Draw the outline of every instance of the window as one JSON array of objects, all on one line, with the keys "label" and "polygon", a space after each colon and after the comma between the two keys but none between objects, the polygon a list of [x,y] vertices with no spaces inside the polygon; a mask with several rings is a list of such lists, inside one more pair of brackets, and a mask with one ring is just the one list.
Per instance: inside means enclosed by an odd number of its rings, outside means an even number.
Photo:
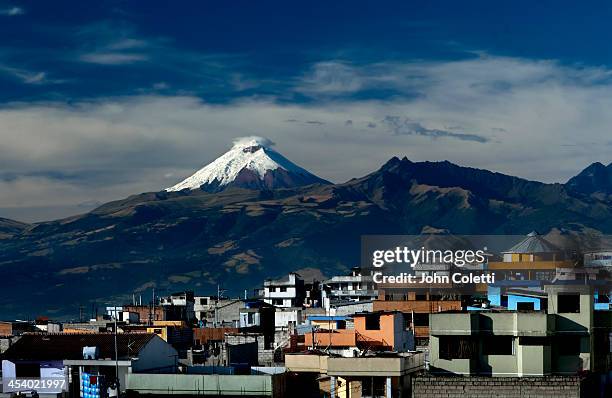
[{"label": "window", "polygon": [[559,355],[570,356],[579,355],[581,351],[581,338],[578,336],[559,336],[557,339],[556,344]]},{"label": "window", "polygon": [[385,397],[385,389],[386,381],[384,377],[363,377],[361,384],[361,396],[368,397]]},{"label": "window", "polygon": [[415,296],[415,300],[418,301],[426,301],[426,294],[416,294]]},{"label": "window", "polygon": [[452,360],[453,359],[469,359],[477,355],[475,340],[469,336],[443,336],[439,338],[439,357],[442,359]]},{"label": "window", "polygon": [[429,314],[427,313],[415,313],[414,316],[413,320],[414,326],[429,326]]},{"label": "window", "polygon": [[545,337],[520,336],[522,337],[519,337],[519,345],[526,346],[546,346],[550,345],[550,340],[546,337]]},{"label": "window", "polygon": [[365,324],[366,330],[380,330],[380,316],[376,314],[369,314],[371,315],[366,315],[365,320]]},{"label": "window", "polygon": [[280,292],[285,292],[287,291],[287,287],[283,287],[285,286],[279,288]]},{"label": "window", "polygon": [[517,310],[520,311],[532,311],[536,308],[534,308],[534,303],[532,302],[518,302],[517,305]]},{"label": "window", "polygon": [[483,339],[483,355],[514,355],[514,340],[512,336],[490,336]]},{"label": "window", "polygon": [[24,363],[15,363],[15,376],[19,378],[41,378],[40,368],[40,364],[36,363],[32,364]]},{"label": "window", "polygon": [[558,294],[558,313],[580,313],[580,295],[576,294]]}]

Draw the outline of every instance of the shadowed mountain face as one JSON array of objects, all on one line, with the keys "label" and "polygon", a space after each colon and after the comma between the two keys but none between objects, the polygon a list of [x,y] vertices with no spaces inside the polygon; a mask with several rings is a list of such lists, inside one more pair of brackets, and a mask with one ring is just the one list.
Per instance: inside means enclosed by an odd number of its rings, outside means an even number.
[{"label": "shadowed mountain face", "polygon": [[594,194],[603,195],[608,195],[612,194],[612,162],[606,166],[598,162],[592,164],[576,176],[570,179],[566,185],[569,190],[576,193],[590,195]]},{"label": "shadowed mountain face", "polygon": [[360,236],[366,234],[416,234],[425,231],[447,230],[457,234],[524,234],[534,230],[545,232],[553,228],[577,231],[592,229],[607,233],[612,232],[612,202],[598,196],[578,193],[561,184],[544,184],[488,171],[462,167],[446,162],[413,163],[406,159],[393,158],[377,171],[364,177],[335,185],[316,185],[274,190],[254,190],[231,188],[215,193],[193,190],[141,194],[106,204],[89,213],[61,220],[18,227],[11,237],[0,239],[0,266],[9,283],[0,296],[0,314],[4,317],[25,317],[43,314],[54,316],[78,314],[79,305],[130,302],[133,293],[149,297],[152,286],[160,294],[190,288],[203,294],[213,292],[218,281],[235,294],[255,287],[266,278],[305,268],[319,268],[327,275],[342,273],[359,262]]},{"label": "shadowed mountain face", "polygon": [[7,239],[12,237],[24,231],[28,226],[28,224],[23,223],[16,221],[3,218],[0,218],[0,239]]}]

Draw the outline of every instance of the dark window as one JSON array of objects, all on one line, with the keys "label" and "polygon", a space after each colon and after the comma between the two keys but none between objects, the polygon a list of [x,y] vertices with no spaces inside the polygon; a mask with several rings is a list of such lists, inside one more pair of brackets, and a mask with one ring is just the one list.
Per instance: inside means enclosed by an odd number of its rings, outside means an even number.
[{"label": "dark window", "polygon": [[476,356],[477,352],[475,342],[470,336],[443,336],[439,338],[439,357],[442,359],[469,359]]},{"label": "dark window", "polygon": [[430,294],[430,300],[433,301],[440,301],[442,300],[442,296],[437,294]]},{"label": "dark window", "polygon": [[376,314],[366,315],[365,324],[366,330],[380,330],[380,316]]},{"label": "dark window", "polygon": [[286,292],[287,291],[287,287],[280,287],[280,292]]},{"label": "dark window", "polygon": [[363,377],[361,384],[361,396],[374,397],[385,397],[385,387],[386,381],[384,377]]},{"label": "dark window", "polygon": [[491,336],[483,339],[483,355],[513,355],[513,336]]},{"label": "dark window", "polygon": [[37,363],[32,364],[20,363],[15,363],[15,376],[19,378],[40,378],[41,374],[40,373],[40,365]]},{"label": "dark window", "polygon": [[426,294],[416,294],[415,296],[415,300],[418,301],[425,301],[426,299]]},{"label": "dark window", "polygon": [[579,355],[581,351],[581,338],[578,336],[558,336],[556,343],[559,356],[560,355],[568,356],[572,355]]},{"label": "dark window", "polygon": [[427,313],[415,313],[414,316],[413,320],[414,326],[429,326],[429,314]]},{"label": "dark window", "polygon": [[580,313],[580,295],[576,294],[558,294],[558,313]]},{"label": "dark window", "polygon": [[604,294],[598,294],[598,303],[610,303],[610,299],[608,295]]},{"label": "dark window", "polygon": [[518,302],[517,305],[517,310],[520,311],[531,311],[535,309],[534,304],[533,302]]},{"label": "dark window", "polygon": [[519,337],[519,345],[526,346],[546,346],[550,345],[550,340],[546,337],[545,337],[520,336],[522,337]]}]

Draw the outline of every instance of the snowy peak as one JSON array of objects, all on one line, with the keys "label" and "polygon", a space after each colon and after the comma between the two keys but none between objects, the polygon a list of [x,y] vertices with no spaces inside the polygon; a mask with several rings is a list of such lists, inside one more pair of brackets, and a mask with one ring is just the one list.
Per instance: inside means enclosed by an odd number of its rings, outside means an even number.
[{"label": "snowy peak", "polygon": [[265,189],[288,188],[319,183],[327,184],[328,182],[314,175],[293,163],[272,148],[274,144],[270,140],[260,137],[245,137],[235,140],[232,148],[217,159],[178,184],[166,189],[166,191],[174,191],[202,189],[209,192],[217,192],[230,187],[237,187],[253,189]]}]

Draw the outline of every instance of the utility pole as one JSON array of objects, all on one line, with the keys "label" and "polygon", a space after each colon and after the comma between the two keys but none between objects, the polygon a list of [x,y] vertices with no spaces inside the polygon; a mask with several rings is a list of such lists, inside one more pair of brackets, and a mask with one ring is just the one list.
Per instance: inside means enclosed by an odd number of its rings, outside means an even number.
[{"label": "utility pole", "polygon": [[117,333],[118,333],[117,326],[117,319],[118,315],[117,310],[117,306],[115,306],[115,312],[114,310],[115,315],[114,320],[114,338],[115,360],[116,380],[117,396],[119,396],[120,389],[119,374],[118,352]]}]

